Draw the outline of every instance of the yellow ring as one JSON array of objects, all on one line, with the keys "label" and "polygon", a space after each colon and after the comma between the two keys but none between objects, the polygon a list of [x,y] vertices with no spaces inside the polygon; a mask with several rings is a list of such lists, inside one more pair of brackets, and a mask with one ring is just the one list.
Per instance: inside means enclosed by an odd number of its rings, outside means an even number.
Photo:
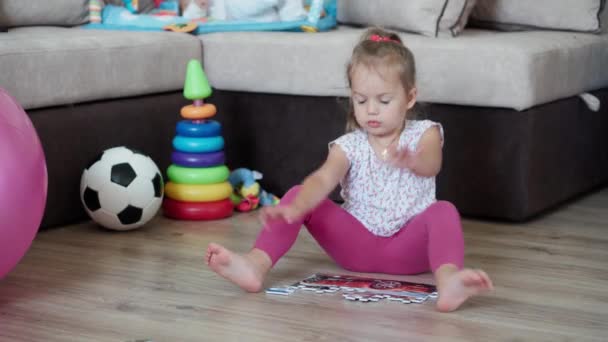
[{"label": "yellow ring", "polygon": [[220,183],[199,185],[187,184],[179,184],[171,182],[167,182],[165,189],[165,193],[169,198],[180,201],[193,202],[209,202],[222,200],[230,197],[230,196],[233,191],[231,184],[228,182],[224,182]]}]

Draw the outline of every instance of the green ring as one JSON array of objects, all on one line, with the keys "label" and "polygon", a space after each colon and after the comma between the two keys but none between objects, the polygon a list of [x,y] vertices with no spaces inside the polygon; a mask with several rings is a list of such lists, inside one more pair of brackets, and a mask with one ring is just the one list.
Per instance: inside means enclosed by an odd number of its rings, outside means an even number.
[{"label": "green ring", "polygon": [[193,168],[183,167],[172,164],[167,170],[168,177],[173,182],[179,184],[208,184],[221,183],[227,181],[229,177],[230,171],[225,165],[203,168]]}]

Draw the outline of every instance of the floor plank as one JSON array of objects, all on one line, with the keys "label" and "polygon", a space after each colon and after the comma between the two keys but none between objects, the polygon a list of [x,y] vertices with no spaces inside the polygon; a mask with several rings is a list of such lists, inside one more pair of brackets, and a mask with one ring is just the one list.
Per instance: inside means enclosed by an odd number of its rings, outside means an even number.
[{"label": "floor plank", "polygon": [[[345,301],[338,295],[299,293],[286,297],[244,293],[205,268],[202,257],[207,243],[215,241],[237,250],[246,251],[250,247],[259,229],[256,214],[240,214],[223,221],[199,223],[173,221],[159,216],[144,228],[126,233],[110,232],[88,223],[44,231],[39,234],[25,258],[0,284],[0,341],[129,341],[148,339],[152,341],[273,341],[277,340],[386,341],[398,340],[473,341],[607,341],[608,335],[608,189],[604,189],[528,223],[516,224],[471,220],[464,220],[467,266],[483,268],[492,276],[497,288],[492,294],[475,298],[454,314],[437,313],[432,302],[407,305],[387,302],[361,303]],[[296,245],[277,265],[268,278],[266,286],[289,284],[316,272],[335,272],[347,274],[331,262],[304,230]],[[426,274],[397,278],[421,282],[432,282],[432,275]]]}]

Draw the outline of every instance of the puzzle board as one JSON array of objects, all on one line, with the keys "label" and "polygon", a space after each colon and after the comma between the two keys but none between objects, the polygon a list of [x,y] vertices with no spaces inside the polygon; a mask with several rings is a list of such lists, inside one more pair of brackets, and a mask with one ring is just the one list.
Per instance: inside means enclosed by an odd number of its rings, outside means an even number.
[{"label": "puzzle board", "polygon": [[376,302],[385,299],[389,301],[395,301],[403,303],[420,303],[425,301],[430,298],[437,298],[436,286],[432,285],[415,283],[405,281],[344,275],[318,273],[311,276],[303,280],[289,286],[279,287],[273,287],[266,290],[266,294],[281,295],[289,295],[299,290],[317,293],[332,293],[341,292],[344,299],[363,302]]}]

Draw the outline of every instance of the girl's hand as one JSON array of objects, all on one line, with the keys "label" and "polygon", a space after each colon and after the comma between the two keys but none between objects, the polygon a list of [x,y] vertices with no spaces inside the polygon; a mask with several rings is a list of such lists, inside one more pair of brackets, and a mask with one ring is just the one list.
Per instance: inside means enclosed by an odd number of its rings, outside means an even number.
[{"label": "girl's hand", "polygon": [[260,214],[260,218],[264,226],[268,227],[268,224],[274,221],[281,220],[290,224],[294,222],[303,216],[303,213],[297,208],[291,205],[286,206],[282,206],[278,206],[270,207],[263,207]]},{"label": "girl's hand", "polygon": [[419,147],[416,151],[410,151],[407,147],[400,149],[397,148],[396,144],[389,146],[388,151],[388,163],[396,167],[401,168],[405,168],[409,169],[413,171],[420,162],[420,156],[423,149]]}]

